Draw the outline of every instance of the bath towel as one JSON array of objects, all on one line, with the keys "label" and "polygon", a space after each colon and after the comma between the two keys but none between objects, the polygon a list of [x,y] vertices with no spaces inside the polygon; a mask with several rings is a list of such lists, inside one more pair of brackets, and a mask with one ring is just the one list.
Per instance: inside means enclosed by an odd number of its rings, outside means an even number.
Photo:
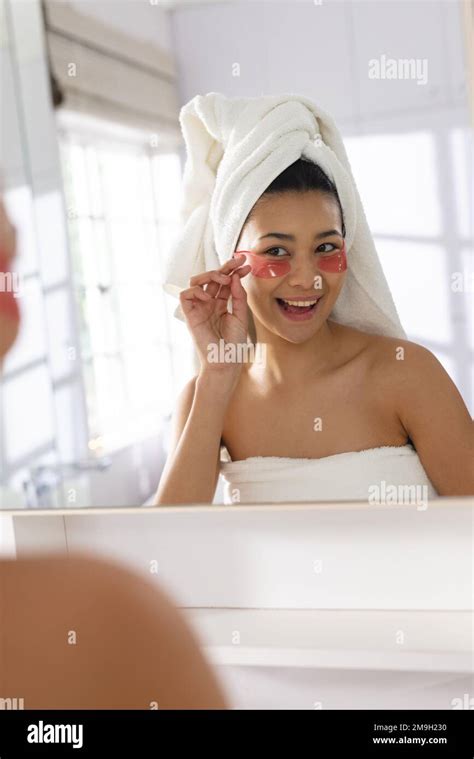
[{"label": "bath towel", "polygon": [[401,446],[384,446],[357,451],[337,454],[315,459],[265,456],[233,461],[221,461],[220,472],[224,482],[224,503],[314,502],[321,501],[361,500],[376,505],[389,505],[397,502],[405,505],[415,505],[421,509],[426,508],[427,502],[438,497],[438,493],[429,479],[415,449],[411,444]]},{"label": "bath towel", "polygon": [[[219,93],[211,92],[193,98],[181,108],[179,119],[186,150],[186,159],[183,178],[179,231],[172,244],[164,278],[164,290],[175,296],[188,287],[190,277],[220,266],[232,256],[248,213],[269,184],[285,169],[300,158],[317,163],[336,186],[345,217],[348,268],[344,285],[331,314],[333,321],[371,333],[406,338],[379,260],[341,136],[331,116],[306,97],[290,94],[230,98]],[[179,303],[173,315],[184,320]]]}]

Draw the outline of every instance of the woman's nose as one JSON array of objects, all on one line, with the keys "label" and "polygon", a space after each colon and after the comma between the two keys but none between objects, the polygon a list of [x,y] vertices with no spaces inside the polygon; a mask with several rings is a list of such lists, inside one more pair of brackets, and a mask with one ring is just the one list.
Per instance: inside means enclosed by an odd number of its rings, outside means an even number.
[{"label": "woman's nose", "polygon": [[313,253],[313,257],[305,257],[298,260],[294,259],[293,258],[291,270],[289,274],[289,283],[293,286],[299,286],[303,288],[310,289],[314,287],[314,283],[319,273],[317,263]]}]

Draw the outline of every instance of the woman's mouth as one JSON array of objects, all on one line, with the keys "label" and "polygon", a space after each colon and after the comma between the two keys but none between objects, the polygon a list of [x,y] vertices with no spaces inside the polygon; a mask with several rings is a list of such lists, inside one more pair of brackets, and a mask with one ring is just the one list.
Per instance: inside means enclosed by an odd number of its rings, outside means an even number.
[{"label": "woman's mouth", "polygon": [[317,309],[318,302],[321,300],[321,297],[304,300],[298,299],[293,300],[289,299],[276,298],[277,304],[281,313],[288,319],[294,321],[304,321],[311,318]]}]

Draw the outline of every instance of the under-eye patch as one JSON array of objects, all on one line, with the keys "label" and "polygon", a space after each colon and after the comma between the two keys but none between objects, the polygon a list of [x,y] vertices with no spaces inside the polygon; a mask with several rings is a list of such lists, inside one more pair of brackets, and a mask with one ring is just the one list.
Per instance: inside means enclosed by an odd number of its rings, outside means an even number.
[{"label": "under-eye patch", "polygon": [[[254,276],[262,278],[275,278],[284,276],[290,272],[291,268],[291,261],[287,259],[283,260],[276,260],[250,250],[242,250],[234,252],[234,257],[242,254],[246,256],[246,264],[251,265],[251,272]],[[317,266],[319,270],[330,273],[338,273],[347,270],[347,259],[345,247],[345,241],[340,249],[332,253],[323,255],[322,254],[317,257]]]},{"label": "under-eye patch", "polygon": [[245,264],[251,266],[251,272],[254,276],[262,278],[272,278],[285,276],[291,270],[291,264],[289,260],[279,261],[270,259],[252,251],[244,250],[234,252],[234,257],[242,254],[246,256]]},{"label": "under-eye patch", "polygon": [[347,270],[347,259],[345,247],[345,240],[340,250],[337,250],[332,253],[318,257],[318,268],[322,271],[330,273],[338,273]]}]

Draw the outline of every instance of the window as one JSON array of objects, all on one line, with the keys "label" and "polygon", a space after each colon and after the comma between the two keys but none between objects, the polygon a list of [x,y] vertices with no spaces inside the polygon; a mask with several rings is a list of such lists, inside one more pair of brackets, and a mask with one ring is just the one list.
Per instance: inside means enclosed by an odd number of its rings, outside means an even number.
[{"label": "window", "polygon": [[176,152],[157,152],[142,141],[96,138],[88,132],[60,131],[60,143],[80,335],[82,373],[86,391],[90,450],[96,452],[109,451],[159,433],[164,418],[170,413],[179,384],[185,375],[191,373],[191,342],[184,325],[176,325],[172,315],[177,303],[162,290],[163,266],[170,243],[176,231],[181,175],[179,156]]},{"label": "window", "polygon": [[[472,345],[468,331],[461,327],[472,322],[472,226],[468,210],[472,205],[470,170],[472,163],[472,139],[468,128],[441,126],[435,131],[420,130],[398,133],[372,134],[346,138],[345,143],[380,258],[403,325],[409,339],[424,345],[436,355],[460,390],[468,408],[473,409],[472,391],[474,372]],[[453,285],[453,277],[462,278],[462,284],[457,290]]]}]

